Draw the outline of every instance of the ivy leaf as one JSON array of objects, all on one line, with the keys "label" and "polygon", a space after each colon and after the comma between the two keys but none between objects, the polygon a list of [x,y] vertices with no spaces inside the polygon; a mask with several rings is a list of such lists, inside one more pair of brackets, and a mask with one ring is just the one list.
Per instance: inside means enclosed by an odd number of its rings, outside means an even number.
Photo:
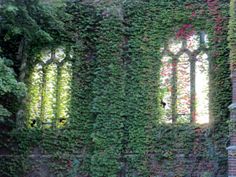
[{"label": "ivy leaf", "polygon": [[11,13],[16,14],[19,9],[17,9],[19,8],[15,6],[10,4],[10,5],[7,6],[5,10],[6,12],[10,12]]}]

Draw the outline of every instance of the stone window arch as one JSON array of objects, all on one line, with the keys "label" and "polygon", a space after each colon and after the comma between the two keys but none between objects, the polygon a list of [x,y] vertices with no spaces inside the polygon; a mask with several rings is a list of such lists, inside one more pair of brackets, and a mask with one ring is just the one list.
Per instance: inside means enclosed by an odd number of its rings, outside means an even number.
[{"label": "stone window arch", "polygon": [[49,127],[53,126],[55,127],[59,127],[63,126],[66,122],[68,122],[71,93],[72,66],[71,62],[65,52],[65,49],[61,48],[56,49],[43,51],[39,56],[39,62],[34,66],[30,75],[30,82],[28,98],[29,103],[28,110],[28,118],[27,125],[30,127]]},{"label": "stone window arch", "polygon": [[208,43],[207,36],[204,32],[200,32],[192,35],[187,38],[182,39],[176,38],[169,40],[161,50],[162,54],[161,81],[161,91],[162,99],[161,101],[162,105],[165,119],[172,122],[176,122],[182,120],[199,123],[207,123],[209,119],[209,66]]}]

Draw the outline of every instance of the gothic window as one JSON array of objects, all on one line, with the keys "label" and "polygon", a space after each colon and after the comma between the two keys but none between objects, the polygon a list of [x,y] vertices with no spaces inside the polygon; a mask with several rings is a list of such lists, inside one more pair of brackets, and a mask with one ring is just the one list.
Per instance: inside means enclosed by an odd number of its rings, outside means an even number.
[{"label": "gothic window", "polygon": [[186,39],[175,39],[169,40],[167,44],[162,49],[162,57],[161,80],[161,95],[162,99],[161,101],[163,109],[163,113],[165,121],[172,122],[185,122],[187,121],[199,123],[207,123],[209,120],[209,100],[208,96],[209,90],[209,75],[208,70],[209,64],[207,50],[207,35],[203,32],[197,33],[199,34],[194,34],[190,37]]},{"label": "gothic window", "polygon": [[64,125],[68,121],[69,113],[69,107],[71,87],[71,76],[72,78],[71,62],[67,58],[63,49],[59,47],[58,49],[45,51],[41,53],[39,58],[39,62],[33,69],[30,76],[29,96],[28,119],[27,123],[29,127],[52,127],[50,126],[60,127]]}]

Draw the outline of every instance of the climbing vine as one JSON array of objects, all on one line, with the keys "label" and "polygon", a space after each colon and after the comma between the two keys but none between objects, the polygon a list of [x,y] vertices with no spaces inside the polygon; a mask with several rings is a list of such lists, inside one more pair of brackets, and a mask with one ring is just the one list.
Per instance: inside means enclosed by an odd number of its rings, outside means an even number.
[{"label": "climbing vine", "polygon": [[[159,174],[164,175],[175,167],[173,163],[166,164],[169,168],[157,173],[158,165],[151,162],[163,163],[167,160],[174,162],[179,154],[187,159],[194,159],[194,163],[200,163],[202,158],[209,164],[211,160],[217,163],[205,170],[210,173],[217,165],[221,166],[220,173],[211,175],[224,174],[226,155],[224,144],[227,140],[228,129],[227,122],[228,112],[227,107],[230,101],[230,93],[229,68],[227,43],[225,42],[227,37],[228,7],[227,3],[216,1],[168,1],[164,0],[134,1],[116,1],[108,5],[101,4],[97,7],[93,4],[78,2],[67,2],[65,11],[69,18],[63,20],[68,24],[61,40],[50,43],[49,48],[56,48],[62,44],[67,47],[72,54],[67,53],[69,63],[56,73],[53,65],[48,65],[44,71],[46,82],[42,86],[38,87],[40,80],[34,80],[29,86],[29,94],[32,98],[30,104],[35,105],[28,111],[32,117],[68,117],[67,123],[62,126],[50,127],[46,129],[39,127],[31,128],[24,126],[21,130],[16,129],[10,133],[17,145],[13,153],[17,157],[0,164],[1,169],[7,176],[16,176],[22,174],[34,175],[47,165],[46,173],[58,176],[74,176],[113,177],[120,175],[147,177]],[[179,38],[188,38],[195,32],[203,31],[209,35],[210,65],[210,113],[212,125],[211,129],[199,127],[193,124],[161,124],[162,117],[160,84],[161,50],[164,44],[174,37]],[[41,95],[48,98],[43,101],[43,115],[37,115],[38,104]],[[188,172],[178,167],[175,171],[177,175],[192,175],[197,169]],[[37,59],[30,62],[32,66],[29,71],[37,70]],[[31,50],[37,53],[44,48],[37,45]],[[49,83],[57,85],[57,89],[47,90]],[[37,156],[45,157],[42,163],[37,164]],[[54,97],[63,102],[53,103]],[[36,76],[28,74],[29,81]],[[65,86],[70,84],[71,91]],[[67,91],[70,95],[60,94]],[[65,73],[68,69],[72,74]],[[64,102],[69,104],[66,108]],[[200,138],[205,140],[200,142]],[[54,109],[55,105],[58,109]]]},{"label": "climbing vine", "polygon": [[235,59],[236,61],[235,56],[236,56],[235,52],[234,48],[235,50],[235,45],[236,43],[235,38],[236,40],[235,34],[234,36],[236,26],[235,17],[236,13],[235,15],[235,2],[236,1],[232,0],[230,2],[230,16],[229,27],[229,31],[228,35],[229,34],[228,38],[229,42],[229,46],[231,50],[229,51],[231,51],[230,55],[231,63],[232,70],[235,70]]}]

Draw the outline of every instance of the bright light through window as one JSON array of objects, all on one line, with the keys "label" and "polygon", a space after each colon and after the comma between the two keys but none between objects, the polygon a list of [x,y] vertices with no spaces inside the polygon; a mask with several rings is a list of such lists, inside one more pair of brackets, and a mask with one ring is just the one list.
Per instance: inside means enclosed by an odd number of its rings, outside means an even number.
[{"label": "bright light through window", "polygon": [[196,109],[197,123],[201,124],[208,123],[209,123],[209,73],[209,67],[208,56],[206,53],[202,53],[197,57],[196,68],[196,102]]},{"label": "bright light through window", "polygon": [[72,67],[71,62],[67,60],[66,55],[63,48],[59,48],[52,51],[44,51],[40,56],[40,61],[33,69],[31,73],[29,91],[29,108],[28,123],[29,127],[52,127],[50,126],[60,127],[64,125],[68,121],[69,113],[69,109],[71,90]]},{"label": "bright light through window", "polygon": [[162,48],[163,57],[162,57],[161,80],[161,105],[163,108],[163,117],[166,122],[188,122],[192,121],[200,124],[209,123],[209,68],[209,64],[207,52],[207,36],[203,32],[201,33],[193,35],[187,39],[174,39],[170,40],[168,45]]}]

